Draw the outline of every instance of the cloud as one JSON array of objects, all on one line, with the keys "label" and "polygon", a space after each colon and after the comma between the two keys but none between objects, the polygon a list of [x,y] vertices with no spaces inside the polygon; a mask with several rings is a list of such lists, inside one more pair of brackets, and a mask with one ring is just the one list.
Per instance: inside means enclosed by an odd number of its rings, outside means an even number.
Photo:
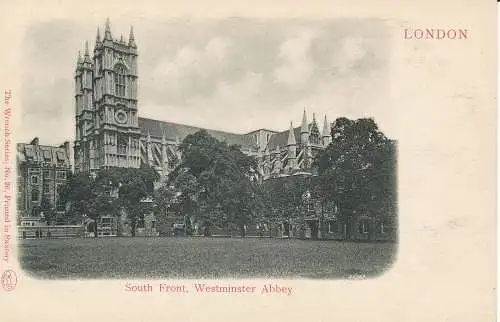
[{"label": "cloud", "polygon": [[310,56],[310,47],[315,35],[311,30],[302,30],[298,36],[286,40],[281,46],[279,56],[281,60],[281,64],[276,69],[273,74],[275,79],[278,83],[283,83],[294,89],[303,87],[308,82],[314,71],[315,65]]},{"label": "cloud", "polygon": [[344,74],[348,72],[358,64],[365,56],[367,52],[367,48],[365,46],[363,37],[346,37],[341,40],[340,44],[339,49],[333,52],[331,59],[331,64],[333,71],[340,74]]},{"label": "cloud", "polygon": [[[165,21],[149,21],[134,25],[139,52],[139,112],[141,116],[229,131],[242,132],[263,127],[286,130],[290,120],[299,125],[304,106],[311,114],[314,110],[320,120],[326,111],[330,120],[342,114],[356,116],[368,113],[374,114],[377,120],[386,121],[391,114],[387,106],[388,78],[388,41],[380,22],[369,20],[300,21],[296,20],[260,20],[240,19],[196,22],[179,20]],[[55,144],[74,137],[74,83],[73,76],[77,51],[82,49],[84,40],[95,38],[95,26],[85,21],[60,21],[47,24],[32,25],[27,34],[23,49],[22,86],[23,123],[19,132],[23,140],[29,141],[38,132],[42,143]],[[39,120],[51,120],[46,124],[65,124],[55,133],[52,126],[41,126]],[[119,28],[112,27],[113,34],[119,34]],[[128,26],[130,21],[123,21],[122,26]]]},{"label": "cloud", "polygon": [[224,61],[229,43],[227,39],[216,37],[209,40],[204,48],[199,49],[193,46],[186,46],[178,50],[173,58],[165,57],[161,60],[153,71],[153,78],[158,86],[157,90],[161,92],[166,92],[170,98],[177,102],[184,102],[192,96],[210,94],[214,89],[214,83],[217,79],[221,70],[225,63]]}]

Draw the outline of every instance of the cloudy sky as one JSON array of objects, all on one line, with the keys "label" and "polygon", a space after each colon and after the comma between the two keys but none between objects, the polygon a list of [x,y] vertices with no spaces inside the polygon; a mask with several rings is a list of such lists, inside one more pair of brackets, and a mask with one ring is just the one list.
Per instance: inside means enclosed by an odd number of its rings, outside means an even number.
[{"label": "cloudy sky", "polygon": [[[286,130],[292,120],[298,126],[305,107],[310,117],[315,113],[321,125],[325,112],[331,121],[340,116],[353,117],[373,117],[384,131],[391,137],[391,109],[389,97],[389,76],[390,40],[383,21],[346,19],[325,21],[233,19],[195,21],[184,19],[161,21],[123,21],[111,18],[112,34],[116,39],[122,34],[127,38],[132,22],[139,51],[139,116],[240,133],[244,133],[259,128]],[[93,49],[97,26],[68,20],[55,20],[28,27],[23,45],[21,102],[23,107],[22,125],[18,138],[27,141],[37,135],[44,144],[54,144],[74,139],[74,72],[78,50],[83,50],[85,39]],[[100,27],[103,35],[103,22]]]}]

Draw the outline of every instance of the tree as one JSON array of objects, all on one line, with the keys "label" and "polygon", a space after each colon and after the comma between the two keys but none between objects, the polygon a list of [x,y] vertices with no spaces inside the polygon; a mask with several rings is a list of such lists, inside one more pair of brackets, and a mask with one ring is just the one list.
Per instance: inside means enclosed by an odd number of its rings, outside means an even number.
[{"label": "tree", "polygon": [[160,216],[166,216],[168,211],[177,200],[177,194],[175,190],[175,187],[164,184],[154,191],[155,209],[156,214]]},{"label": "tree", "polygon": [[331,129],[332,142],[319,156],[315,162],[319,173],[319,177],[314,187],[314,191],[319,197],[323,204],[333,200],[338,208],[339,218],[347,224],[348,239],[351,237],[352,223],[356,218],[356,214],[366,214],[373,216],[382,214],[395,215],[395,199],[396,163],[394,142],[390,140],[380,131],[373,119],[366,119],[350,120],[346,118],[338,118]]},{"label": "tree", "polygon": [[94,206],[95,198],[96,194],[93,188],[93,179],[88,173],[79,173],[70,176],[66,184],[62,186],[59,197],[61,202],[65,204],[69,204],[69,212],[73,215],[79,215],[83,217],[87,216],[95,221],[94,230],[95,237],[97,237],[97,213]]},{"label": "tree", "polygon": [[117,214],[120,207],[126,210],[128,216],[131,220],[132,225],[132,236],[135,236],[136,229],[138,220],[143,220],[144,212],[150,209],[145,209],[146,205],[140,202],[145,198],[154,196],[154,183],[159,180],[159,176],[154,169],[150,167],[143,166],[138,169],[134,168],[112,168],[107,171],[109,172],[104,172],[100,175],[106,178],[104,180],[109,180],[115,192],[115,204],[114,209]]},{"label": "tree", "polygon": [[81,173],[71,176],[66,184],[61,190],[60,200],[65,203],[70,203],[70,211],[87,216],[95,221],[94,231],[96,238],[98,229],[97,224],[101,216],[107,214],[112,215],[116,217],[119,213],[120,209],[125,208],[132,221],[133,230],[131,234],[135,235],[135,228],[137,221],[144,213],[142,208],[141,201],[145,197],[153,195],[154,188],[154,184],[159,178],[158,174],[151,167],[142,167],[138,169],[132,168],[112,168],[99,170],[94,176],[87,173]]},{"label": "tree", "polygon": [[245,225],[253,221],[257,215],[254,210],[263,207],[264,201],[262,190],[253,179],[257,165],[255,158],[243,154],[238,146],[231,146],[212,137],[205,131],[201,130],[192,135],[188,135],[179,146],[182,156],[180,164],[170,175],[169,181],[179,192],[178,200],[184,215],[194,216],[204,227],[204,235],[210,235],[210,229],[211,225],[225,226],[229,224],[236,224],[240,229],[240,235],[245,236]]}]

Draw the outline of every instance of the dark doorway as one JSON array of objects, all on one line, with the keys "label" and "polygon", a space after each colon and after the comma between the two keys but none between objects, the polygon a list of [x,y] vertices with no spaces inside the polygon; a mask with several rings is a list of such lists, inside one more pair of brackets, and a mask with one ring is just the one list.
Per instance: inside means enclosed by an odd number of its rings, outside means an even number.
[{"label": "dark doorway", "polygon": [[289,225],[288,221],[284,221],[286,222],[283,222],[283,236],[290,237],[290,223]]},{"label": "dark doorway", "polygon": [[308,221],[308,225],[311,231],[311,239],[315,240],[319,239],[319,221],[317,220],[310,220],[312,221]]}]

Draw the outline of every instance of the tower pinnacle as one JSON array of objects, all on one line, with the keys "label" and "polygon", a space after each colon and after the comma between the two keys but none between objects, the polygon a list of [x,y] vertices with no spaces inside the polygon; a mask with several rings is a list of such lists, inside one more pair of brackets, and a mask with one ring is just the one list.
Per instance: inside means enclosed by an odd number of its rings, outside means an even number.
[{"label": "tower pinnacle", "polygon": [[101,43],[100,30],[99,26],[97,29],[96,40],[96,44],[97,44]]},{"label": "tower pinnacle", "polygon": [[83,63],[86,64],[86,63],[88,64],[92,64],[92,62],[90,58],[88,45],[88,41],[85,41],[85,50]]},{"label": "tower pinnacle", "polygon": [[131,47],[136,48],[137,46],[135,42],[134,32],[133,30],[133,26],[131,26],[130,31],[129,37],[129,41],[128,45]]},{"label": "tower pinnacle", "polygon": [[290,123],[290,127],[288,139],[287,144],[288,146],[295,145],[296,145],[296,141],[294,133],[293,123],[291,121]]},{"label": "tower pinnacle", "polygon": [[81,52],[79,51],[78,50],[77,59],[76,70],[79,70],[81,66],[82,62]]},{"label": "tower pinnacle", "polygon": [[112,40],[111,29],[110,25],[110,21],[109,18],[107,18],[105,26],[105,31],[104,40]]},{"label": "tower pinnacle", "polygon": [[330,131],[327,119],[327,118],[326,114],[324,118],[324,123],[322,131],[322,137],[329,137],[330,135]]},{"label": "tower pinnacle", "polygon": [[309,132],[309,128],[307,120],[306,111],[304,107],[303,117],[302,120],[301,129],[301,133],[307,133]]},{"label": "tower pinnacle", "polygon": [[328,123],[326,115],[325,115],[323,128],[322,131],[322,135],[321,139],[322,139],[323,146],[327,146],[331,143],[332,139],[331,134],[331,125]]}]

